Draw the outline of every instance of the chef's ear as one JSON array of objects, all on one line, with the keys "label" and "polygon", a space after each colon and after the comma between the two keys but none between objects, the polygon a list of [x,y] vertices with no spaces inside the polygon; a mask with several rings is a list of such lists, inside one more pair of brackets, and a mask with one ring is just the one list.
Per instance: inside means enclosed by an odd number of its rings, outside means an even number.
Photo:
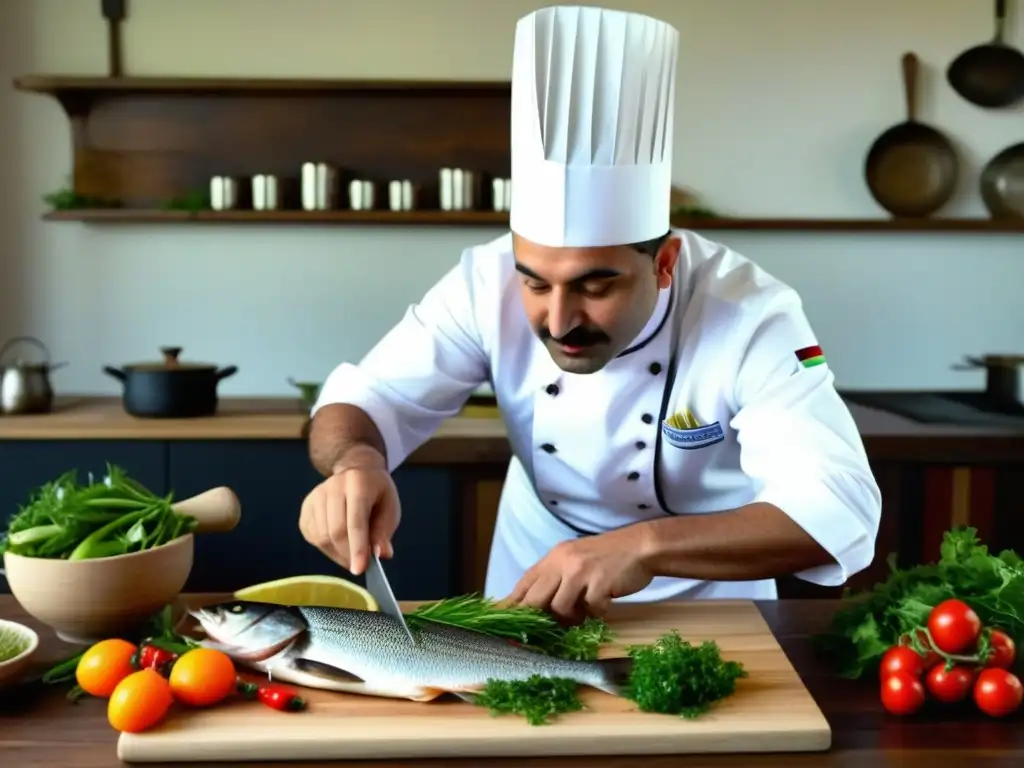
[{"label": "chef's ear", "polygon": [[654,256],[656,274],[659,288],[663,289],[671,286],[672,278],[681,247],[681,239],[675,236],[669,236],[664,240]]}]

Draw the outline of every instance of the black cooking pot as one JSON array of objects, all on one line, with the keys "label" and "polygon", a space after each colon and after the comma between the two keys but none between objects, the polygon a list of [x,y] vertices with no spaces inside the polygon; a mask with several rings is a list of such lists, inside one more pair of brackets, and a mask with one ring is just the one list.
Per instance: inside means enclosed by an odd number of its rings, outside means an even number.
[{"label": "black cooking pot", "polygon": [[104,372],[124,383],[123,402],[126,411],[133,416],[149,418],[181,418],[210,416],[216,412],[218,404],[217,384],[238,371],[237,366],[232,365],[221,369],[210,363],[179,363],[180,347],[160,348],[165,358],[163,362],[131,364],[118,368],[104,365]]}]

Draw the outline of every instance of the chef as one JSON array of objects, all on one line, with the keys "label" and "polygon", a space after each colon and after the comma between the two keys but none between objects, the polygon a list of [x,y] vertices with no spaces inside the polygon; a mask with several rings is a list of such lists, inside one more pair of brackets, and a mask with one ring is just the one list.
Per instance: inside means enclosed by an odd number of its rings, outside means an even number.
[{"label": "chef", "polygon": [[777,577],[790,574],[817,585],[838,586],[871,563],[880,514],[880,495],[851,415],[836,391],[833,374],[794,290],[726,246],[669,225],[678,33],[670,25],[640,14],[595,8],[555,7],[535,11],[519,21],[515,33],[511,105],[511,233],[465,250],[453,266],[359,362],[343,362],[327,377],[313,410],[309,447],[313,463],[326,478],[303,502],[299,527],[308,541],[356,574],[363,572],[371,546],[385,558],[392,555],[391,537],[400,522],[400,501],[390,474],[486,383],[495,391],[513,453],[503,487],[484,590],[489,597],[545,608],[570,621],[604,613],[612,602],[703,598],[775,598]]}]

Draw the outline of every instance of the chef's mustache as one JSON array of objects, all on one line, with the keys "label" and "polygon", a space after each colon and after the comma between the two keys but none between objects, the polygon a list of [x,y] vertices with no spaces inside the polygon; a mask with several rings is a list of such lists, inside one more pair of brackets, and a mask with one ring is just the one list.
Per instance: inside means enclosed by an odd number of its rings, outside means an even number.
[{"label": "chef's mustache", "polygon": [[580,327],[575,328],[563,336],[559,338],[554,337],[546,327],[540,329],[540,336],[542,340],[552,340],[557,343],[572,347],[586,347],[608,341],[608,337],[603,332]]}]

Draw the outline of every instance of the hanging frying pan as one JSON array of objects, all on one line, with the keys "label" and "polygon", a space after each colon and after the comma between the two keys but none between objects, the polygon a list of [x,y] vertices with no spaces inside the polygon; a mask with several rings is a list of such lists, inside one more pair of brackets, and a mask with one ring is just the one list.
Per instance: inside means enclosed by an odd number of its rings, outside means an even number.
[{"label": "hanging frying pan", "polygon": [[1003,41],[1006,11],[1006,0],[995,0],[995,36],[991,43],[977,46],[961,53],[950,65],[947,71],[947,80],[957,93],[970,102],[985,108],[999,108],[1012,105],[1024,98],[1024,54],[1016,48],[1008,45]]},{"label": "hanging frying pan", "polygon": [[871,193],[880,206],[897,217],[927,217],[947,203],[955,190],[959,173],[959,159],[953,146],[944,134],[916,119],[916,90],[918,63],[915,53],[907,53],[901,58],[906,96],[907,120],[891,127],[878,137],[870,148],[865,164],[865,178]]},{"label": "hanging frying pan", "polygon": [[980,190],[983,201],[993,218],[1001,218],[1024,219],[1024,142],[1006,148],[993,157],[985,166],[980,177]]}]

